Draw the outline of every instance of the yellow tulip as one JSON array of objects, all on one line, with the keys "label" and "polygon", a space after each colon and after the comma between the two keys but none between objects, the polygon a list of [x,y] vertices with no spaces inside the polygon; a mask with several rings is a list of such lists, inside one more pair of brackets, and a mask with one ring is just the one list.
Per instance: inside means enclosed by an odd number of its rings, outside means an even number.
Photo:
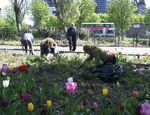
[{"label": "yellow tulip", "polygon": [[10,69],[10,71],[12,71],[14,67],[12,66],[8,69]]},{"label": "yellow tulip", "polygon": [[51,100],[48,100],[47,102],[47,106],[50,107],[51,107],[52,103]]},{"label": "yellow tulip", "polygon": [[105,95],[105,97],[108,93],[108,89],[106,88],[105,87],[102,91],[103,95]]},{"label": "yellow tulip", "polygon": [[36,68],[38,68],[38,64],[36,64]]},{"label": "yellow tulip", "polygon": [[28,109],[30,112],[34,110],[34,105],[31,103],[28,104]]},{"label": "yellow tulip", "polygon": [[6,77],[8,78],[6,79],[10,81],[10,77]]}]

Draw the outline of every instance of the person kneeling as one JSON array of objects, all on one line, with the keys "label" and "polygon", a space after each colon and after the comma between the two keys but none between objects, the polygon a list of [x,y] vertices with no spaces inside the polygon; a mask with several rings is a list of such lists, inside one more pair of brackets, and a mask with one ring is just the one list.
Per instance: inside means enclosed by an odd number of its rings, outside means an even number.
[{"label": "person kneeling", "polygon": [[99,48],[95,46],[93,46],[85,45],[83,48],[84,52],[90,55],[89,56],[85,61],[84,60],[80,66],[80,68],[84,66],[82,65],[84,65],[86,61],[87,62],[91,61],[94,57],[95,59],[95,65],[96,67],[100,66],[100,61],[103,61],[104,63],[107,62],[111,62],[113,64],[117,63],[116,62],[116,58],[114,54],[107,51],[101,48]]},{"label": "person kneeling", "polygon": [[42,57],[45,53],[46,57],[49,53],[51,53],[55,56],[56,56],[58,52],[57,52],[56,48],[57,50],[57,43],[55,42],[54,41],[52,38],[48,38],[44,39],[42,42],[41,40],[40,47],[41,51],[41,55]]}]

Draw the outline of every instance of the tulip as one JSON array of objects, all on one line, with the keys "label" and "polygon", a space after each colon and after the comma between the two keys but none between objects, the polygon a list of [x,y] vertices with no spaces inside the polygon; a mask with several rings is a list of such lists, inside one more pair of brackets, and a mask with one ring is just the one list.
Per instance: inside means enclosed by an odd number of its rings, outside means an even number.
[{"label": "tulip", "polygon": [[24,101],[26,102],[30,101],[30,94],[25,94],[24,97]]},{"label": "tulip", "polygon": [[84,107],[86,104],[86,100],[84,100],[83,103]]},{"label": "tulip", "polygon": [[30,68],[30,64],[27,64],[26,67],[29,68]]},{"label": "tulip", "polygon": [[81,54],[79,53],[81,52],[77,52],[77,55]]},{"label": "tulip", "polygon": [[141,115],[141,111],[140,113],[141,109],[141,105],[139,105],[136,109],[136,113],[135,111],[136,115]]},{"label": "tulip", "polygon": [[117,82],[117,86],[120,87],[120,85],[118,81]]},{"label": "tulip", "polygon": [[51,107],[52,103],[51,100],[48,100],[47,102],[47,106],[50,107]]},{"label": "tulip", "polygon": [[14,67],[12,66],[8,69],[10,69],[10,71],[12,71]]},{"label": "tulip", "polygon": [[38,64],[36,64],[36,68],[38,68]]},{"label": "tulip", "polygon": [[6,79],[10,81],[10,77],[6,77],[8,78]]},{"label": "tulip", "polygon": [[9,80],[3,80],[3,87],[6,87],[4,88],[8,87],[9,83]]},{"label": "tulip", "polygon": [[13,69],[12,72],[14,75],[16,73],[16,69]]},{"label": "tulip", "polygon": [[139,96],[139,92],[137,91],[135,91],[133,92],[135,97],[138,97]]},{"label": "tulip", "polygon": [[67,91],[72,93],[73,91],[74,93],[77,89],[77,83],[71,82],[66,82],[65,85],[65,87]]},{"label": "tulip", "polygon": [[150,111],[150,106],[146,101],[145,103],[141,105],[141,112],[140,110],[141,115],[149,115]]},{"label": "tulip", "polygon": [[68,80],[68,82],[73,82],[73,78],[71,77],[69,77]]},{"label": "tulip", "polygon": [[98,108],[98,107],[97,103],[93,103],[93,105],[94,109]]},{"label": "tulip", "polygon": [[20,94],[20,99],[23,99],[23,94]]},{"label": "tulip", "polygon": [[28,109],[30,112],[34,110],[34,105],[31,103],[28,104]]},{"label": "tulip", "polygon": [[37,81],[42,82],[42,78],[38,78],[40,79]]},{"label": "tulip", "polygon": [[8,66],[4,65],[2,68],[3,72],[7,73],[9,70]]},{"label": "tulip", "polygon": [[102,91],[103,95],[105,95],[105,97],[108,93],[108,89],[106,88],[105,87]]},{"label": "tulip", "polygon": [[119,107],[120,111],[122,111],[124,110],[124,106],[120,105],[120,109]]},{"label": "tulip", "polygon": [[2,104],[5,108],[7,106],[9,102],[8,103],[8,99],[4,99],[2,100]]},{"label": "tulip", "polygon": [[16,56],[16,53],[12,54],[15,56]]}]

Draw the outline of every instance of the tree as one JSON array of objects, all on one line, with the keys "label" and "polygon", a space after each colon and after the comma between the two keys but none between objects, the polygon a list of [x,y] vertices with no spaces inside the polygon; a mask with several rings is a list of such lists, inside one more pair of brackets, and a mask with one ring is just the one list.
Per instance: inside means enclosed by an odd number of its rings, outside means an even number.
[{"label": "tree", "polygon": [[17,28],[19,33],[22,34],[21,29],[21,24],[27,11],[29,11],[27,9],[28,7],[27,0],[9,0],[9,1],[11,4],[13,8],[15,13],[15,18],[16,18],[15,22],[16,20]]},{"label": "tree", "polygon": [[108,16],[105,12],[104,14],[100,13],[98,14],[101,20],[101,23],[105,23],[108,22],[108,18],[107,20]]},{"label": "tree", "polygon": [[150,26],[150,8],[149,8],[145,10],[147,11],[146,12],[145,19],[144,19],[146,23],[148,23]]},{"label": "tree", "polygon": [[79,17],[77,22],[79,23],[79,29],[80,31],[81,25],[82,23],[84,19],[85,19],[93,13],[94,13],[96,5],[96,3],[92,0],[80,0],[78,4],[79,4],[78,8],[79,6],[79,14],[80,12]]},{"label": "tree", "polygon": [[109,18],[111,18],[113,22],[114,22],[116,27],[120,30],[121,34],[121,37],[123,41],[123,33],[127,30],[128,30],[131,24],[130,23],[131,18],[134,13],[137,9],[137,7],[135,3],[131,3],[130,0],[112,0],[109,4],[108,10],[108,14]]},{"label": "tree", "polygon": [[101,21],[100,16],[99,18],[99,14],[95,13],[92,13],[92,14],[87,17],[87,18],[83,20],[83,22],[87,22],[96,23],[100,23]]},{"label": "tree", "polygon": [[35,20],[37,25],[37,29],[40,30],[40,27],[44,26],[43,25],[43,20],[44,22],[47,21],[50,14],[50,10],[48,5],[45,1],[44,3],[44,0],[33,0],[31,4],[31,11],[33,16],[33,20]]},{"label": "tree", "polygon": [[77,4],[78,6],[78,1],[76,0],[49,0],[52,5],[53,3],[53,5],[56,9],[57,15],[61,23],[61,25],[65,35],[67,34],[67,29],[66,24],[70,22],[71,21],[75,21],[79,15],[78,12],[79,14],[78,9],[78,8]]},{"label": "tree", "polygon": [[60,22],[60,21],[57,16],[51,15],[53,16],[50,16],[47,22],[46,26],[51,27],[55,27],[62,28]]}]

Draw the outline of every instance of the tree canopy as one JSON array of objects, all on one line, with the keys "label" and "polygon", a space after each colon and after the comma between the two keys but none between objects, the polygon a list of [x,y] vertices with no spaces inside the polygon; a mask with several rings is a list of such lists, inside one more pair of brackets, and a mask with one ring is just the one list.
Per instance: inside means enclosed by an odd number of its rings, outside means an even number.
[{"label": "tree canopy", "polygon": [[130,21],[132,16],[137,9],[137,7],[135,3],[131,3],[131,1],[129,0],[112,0],[109,4],[108,10],[108,14],[109,18],[111,18],[113,22],[114,22],[116,27],[120,30],[122,38],[123,40],[123,32],[125,32],[128,28],[129,30],[130,24],[131,26]]}]

